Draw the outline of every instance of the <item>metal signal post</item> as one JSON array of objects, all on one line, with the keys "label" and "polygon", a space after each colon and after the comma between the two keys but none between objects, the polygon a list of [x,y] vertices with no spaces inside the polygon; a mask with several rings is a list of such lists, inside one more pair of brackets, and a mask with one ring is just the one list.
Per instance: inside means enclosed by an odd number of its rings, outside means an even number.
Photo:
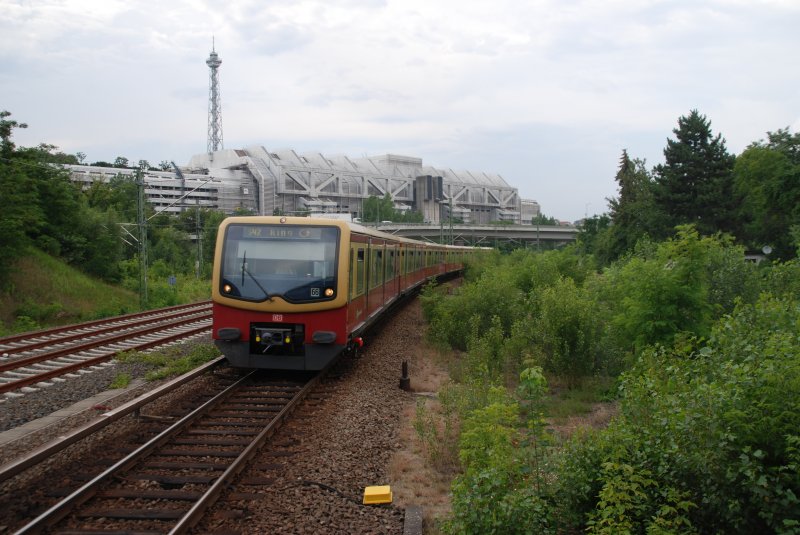
[{"label": "metal signal post", "polygon": [[140,305],[142,309],[146,309],[148,302],[147,273],[147,221],[145,217],[145,185],[143,168],[139,167],[136,172],[136,180],[138,192],[137,213],[137,224],[139,232],[139,256],[140,278]]}]

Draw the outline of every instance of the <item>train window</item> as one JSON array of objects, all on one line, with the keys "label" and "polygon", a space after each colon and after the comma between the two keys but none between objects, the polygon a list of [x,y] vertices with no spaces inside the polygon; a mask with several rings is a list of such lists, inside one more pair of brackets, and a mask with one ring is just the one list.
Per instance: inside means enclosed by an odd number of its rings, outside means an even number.
[{"label": "train window", "polygon": [[376,285],[382,284],[384,280],[384,272],[385,268],[383,251],[384,250],[380,249],[376,251]]},{"label": "train window", "polygon": [[380,246],[374,246],[371,250],[370,280],[369,286],[371,290],[383,283],[383,252]]},{"label": "train window", "polygon": [[386,269],[386,280],[392,280],[395,275],[395,252],[392,248],[388,252],[387,264]]},{"label": "train window", "polygon": [[351,247],[349,255],[349,260],[348,264],[349,268],[348,280],[349,284],[348,295],[348,300],[352,300],[354,296],[355,292],[355,249]]},{"label": "train window", "polygon": [[357,254],[356,271],[356,295],[360,295],[364,293],[365,279],[365,248],[358,248]]},{"label": "train window", "polygon": [[265,301],[279,296],[290,302],[309,302],[330,300],[336,298],[339,228],[332,226],[241,224],[231,224],[226,229],[221,266],[221,292],[227,297],[256,301]]}]

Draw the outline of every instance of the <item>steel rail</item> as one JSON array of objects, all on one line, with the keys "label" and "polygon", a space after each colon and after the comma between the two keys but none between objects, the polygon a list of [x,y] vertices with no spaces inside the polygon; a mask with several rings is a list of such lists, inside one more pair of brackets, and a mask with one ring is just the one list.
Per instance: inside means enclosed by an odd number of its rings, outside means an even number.
[{"label": "steel rail", "polygon": [[117,408],[104,413],[92,421],[45,444],[23,456],[0,467],[0,483],[51,457],[71,445],[94,433],[125,416],[136,411],[160,397],[218,366],[225,361],[225,357],[219,357],[154,389],[124,404]]},{"label": "steel rail", "polygon": [[[180,315],[181,320],[166,324],[162,324],[139,329],[129,330],[124,332],[90,340],[84,343],[41,353],[27,357],[17,359],[0,364],[0,372],[21,368],[45,361],[111,344],[118,341],[141,336],[156,332],[165,330],[212,317],[210,312],[201,311],[188,315]],[[144,325],[152,325],[152,322],[148,322]],[[82,336],[87,337],[86,332]]]},{"label": "steel rail", "polygon": [[[199,309],[191,312],[187,309],[166,314],[139,318],[134,321],[121,323],[115,321],[98,324],[101,328],[88,332],[73,332],[77,329],[68,329],[62,332],[73,334],[59,335],[58,331],[50,333],[49,336],[55,336],[55,339],[39,340],[39,336],[35,336],[36,340],[26,344],[2,349],[4,356],[12,357],[16,354],[37,349],[51,345],[55,342],[60,344],[92,336],[99,336],[111,332],[116,332],[121,329],[130,330],[142,325],[151,325],[155,322],[164,322],[191,315],[210,313],[210,307],[194,307]],[[22,362],[23,358],[9,363],[0,364],[0,371],[6,370],[16,362]]]},{"label": "steel rail", "polygon": [[0,345],[42,336],[47,336],[61,332],[85,328],[89,328],[111,322],[157,315],[161,313],[197,307],[206,307],[212,305],[210,300],[190,304],[178,305],[112,317],[59,327],[34,331],[12,335],[0,338]]},{"label": "steel rail", "polygon": [[241,472],[279,426],[305,398],[307,394],[311,391],[328,372],[336,361],[335,359],[316,375],[299,391],[293,397],[220,476],[203,495],[177,523],[169,533],[169,535],[174,535],[186,533],[200,521],[206,512],[217,500],[223,491],[230,483],[233,478]]},{"label": "steel rail", "polygon": [[99,485],[121,471],[129,469],[137,462],[167,442],[174,436],[200,417],[209,409],[221,402],[248,380],[254,371],[240,379],[209,400],[204,403],[122,459],[89,481],[16,532],[16,535],[38,533],[60,521],[70,513],[72,509],[91,498],[99,489]]},{"label": "steel rail", "polygon": [[[210,330],[210,324],[195,328],[151,341],[133,345],[124,349],[118,350],[113,350],[107,354],[89,358],[80,362],[70,364],[51,370],[20,379],[0,384],[0,394],[15,390],[84,368],[92,366],[111,359],[118,354],[125,351],[146,349],[165,344],[180,339],[188,337],[201,332]],[[154,330],[164,330],[164,325],[159,328]]]}]

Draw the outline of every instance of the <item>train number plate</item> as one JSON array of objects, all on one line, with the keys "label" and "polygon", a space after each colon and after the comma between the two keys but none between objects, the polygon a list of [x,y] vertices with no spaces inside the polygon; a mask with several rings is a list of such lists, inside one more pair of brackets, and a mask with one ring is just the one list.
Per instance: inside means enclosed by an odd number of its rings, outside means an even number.
[{"label": "train number plate", "polygon": [[272,321],[275,322],[282,322],[283,320],[283,315],[281,314],[273,314],[272,317]]}]

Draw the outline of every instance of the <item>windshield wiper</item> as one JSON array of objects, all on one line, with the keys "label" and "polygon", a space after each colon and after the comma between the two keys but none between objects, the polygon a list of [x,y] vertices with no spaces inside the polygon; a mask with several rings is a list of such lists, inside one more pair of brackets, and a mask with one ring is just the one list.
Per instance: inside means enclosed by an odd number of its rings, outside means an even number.
[{"label": "windshield wiper", "polygon": [[264,294],[269,301],[273,301],[273,297],[259,282],[249,271],[246,267],[246,250],[243,256],[243,260],[241,268],[242,276],[241,285],[244,286],[244,277],[246,273]]},{"label": "windshield wiper", "polygon": [[245,250],[243,257],[243,259],[241,267],[241,284],[243,287],[244,283],[246,264],[246,252]]}]

